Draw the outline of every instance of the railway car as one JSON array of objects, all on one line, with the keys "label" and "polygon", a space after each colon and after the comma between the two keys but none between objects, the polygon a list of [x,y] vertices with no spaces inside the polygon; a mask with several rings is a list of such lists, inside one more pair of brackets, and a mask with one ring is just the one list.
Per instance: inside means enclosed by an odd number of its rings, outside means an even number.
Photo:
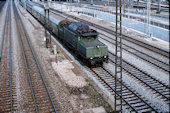
[{"label": "railway car", "polygon": [[26,7],[27,11],[31,14],[43,25],[50,31],[54,34],[68,47],[73,50],[76,55],[80,56],[80,60],[81,59],[89,65],[92,66],[100,64],[101,65],[104,63],[102,62],[107,62],[108,58],[108,50],[107,46],[98,40],[98,33],[94,30],[89,28],[89,26],[84,24],[80,22],[73,22],[66,20],[58,20],[51,16],[49,18],[45,17],[43,9],[37,6],[32,5],[28,3],[27,2]]}]

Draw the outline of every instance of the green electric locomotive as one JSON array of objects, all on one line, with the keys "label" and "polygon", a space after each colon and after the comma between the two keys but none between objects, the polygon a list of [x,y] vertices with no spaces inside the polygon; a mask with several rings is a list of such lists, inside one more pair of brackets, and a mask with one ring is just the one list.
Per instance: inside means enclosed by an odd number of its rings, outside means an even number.
[{"label": "green electric locomotive", "polygon": [[101,64],[105,61],[109,60],[108,59],[108,50],[107,46],[98,40],[98,34],[95,30],[88,28],[90,27],[80,22],[71,22],[67,20],[62,20],[58,25],[58,36],[63,40],[64,40],[67,45],[74,50],[76,54],[81,56],[84,61],[89,63],[90,65]]},{"label": "green electric locomotive", "polygon": [[66,45],[73,50],[76,55],[81,57],[79,58],[83,60],[83,61],[90,65],[103,64],[103,62],[107,62],[108,60],[108,50],[107,46],[98,40],[98,34],[95,30],[88,28],[90,27],[80,22],[73,22],[66,20],[59,20],[51,16],[48,18],[44,16],[44,10],[41,8],[37,6],[32,5],[27,2],[27,11],[32,14],[35,18],[49,30],[54,34],[56,35],[56,37],[60,39]]}]

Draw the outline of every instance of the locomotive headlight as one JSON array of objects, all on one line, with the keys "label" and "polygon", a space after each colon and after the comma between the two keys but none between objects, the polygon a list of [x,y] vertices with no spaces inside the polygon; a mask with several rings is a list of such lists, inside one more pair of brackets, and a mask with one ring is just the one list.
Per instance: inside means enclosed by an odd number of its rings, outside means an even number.
[{"label": "locomotive headlight", "polygon": [[104,56],[105,59],[107,56]]},{"label": "locomotive headlight", "polygon": [[92,57],[89,59],[94,59]]},{"label": "locomotive headlight", "polygon": [[101,46],[98,45],[95,47],[99,48]]}]

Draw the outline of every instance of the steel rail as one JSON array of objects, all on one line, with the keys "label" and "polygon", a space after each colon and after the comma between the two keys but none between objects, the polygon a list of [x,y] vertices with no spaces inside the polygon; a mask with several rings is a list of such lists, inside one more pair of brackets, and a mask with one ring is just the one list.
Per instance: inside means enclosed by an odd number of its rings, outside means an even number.
[{"label": "steel rail", "polygon": [[[124,34],[122,34],[122,38],[125,40],[135,44],[142,47],[147,49],[151,51],[161,55],[168,58],[170,57],[169,54],[170,53],[160,48],[153,46],[141,41],[135,39],[131,37]],[[108,33],[112,35],[116,35],[114,34],[116,33],[111,30],[102,26],[98,25],[88,21],[81,19],[77,17],[75,17],[72,15],[67,14],[60,11],[56,10],[52,8],[49,9],[51,9],[50,12],[63,17],[63,16],[56,13],[57,12],[59,13],[67,16],[77,20],[80,21],[81,21],[91,26],[95,27]],[[169,72],[169,69],[165,68],[155,64],[156,63],[150,62],[152,61],[146,60],[144,58],[144,60],[160,68],[165,71]],[[43,5],[34,2],[32,2],[40,6],[41,8],[42,6]],[[158,60],[158,62],[160,62],[164,64],[163,62],[162,62],[157,59],[152,58],[155,60]],[[148,56],[149,55],[145,54],[146,55]],[[101,32],[100,34],[102,34]],[[142,57],[139,58],[142,58],[143,59]]]},{"label": "steel rail", "polygon": [[[111,87],[113,86],[109,85],[109,83],[96,72],[95,72],[93,68],[90,68],[90,70],[94,73],[96,73],[94,74],[98,76],[97,77],[101,79],[107,86],[119,96],[132,110],[132,111],[139,112],[134,106],[133,108],[133,104],[132,106],[128,101],[129,100],[127,100],[123,97],[118,94],[118,92],[115,92],[115,90]],[[127,88],[125,89],[132,93],[135,97],[139,99],[140,101],[141,102],[145,104],[147,106],[153,111],[158,112],[158,111],[149,104],[135,93],[123,83],[121,81],[117,80],[117,82],[118,82],[125,88]],[[103,71],[106,72],[109,76],[110,74],[110,77],[114,79],[114,75],[113,75],[108,71],[104,68],[102,66],[101,69],[103,70],[102,73]],[[114,80],[113,81],[114,83]]]},{"label": "steel rail", "polygon": [[[126,46],[124,47],[123,46],[123,49],[132,54],[138,57],[143,60],[148,62],[157,67],[169,73],[170,72],[169,68],[169,64],[166,63],[156,58],[154,58],[154,57],[147,54],[139,50],[137,50],[137,49],[130,46],[126,44],[125,45],[122,41],[122,45]],[[109,41],[109,40],[104,38],[100,36],[100,38],[112,44],[115,44],[113,42]],[[115,39],[110,38],[107,36],[101,33],[100,34],[110,39],[111,40],[115,41]],[[127,47],[136,51],[137,52],[132,52],[130,51],[126,48],[124,48]],[[140,53],[142,54],[139,54]],[[141,56],[142,55],[144,56]]]},{"label": "steel rail", "polygon": [[[129,51],[126,49],[125,50],[138,57],[146,61],[159,68],[167,72],[170,72],[169,67],[169,65],[168,64],[163,62],[158,59],[155,58],[151,56],[136,49],[124,44],[126,46],[132,49],[133,49],[138,52],[141,53],[147,57],[147,59],[146,59],[141,56]],[[128,39],[124,38],[125,40],[130,42],[133,43],[134,43],[139,46],[146,48],[147,49],[149,48],[143,47],[145,46],[146,45],[143,41],[142,43],[144,43],[144,44],[144,46],[142,46],[141,45],[140,43],[140,45],[136,44],[136,42],[140,42],[142,41],[139,41],[135,39],[131,38],[132,39],[136,41],[134,41],[130,40],[129,37],[130,36],[126,36],[127,37],[129,38],[126,38]],[[92,26],[98,26],[96,27],[100,29],[103,27],[99,28],[99,25],[95,24],[92,24]],[[152,50],[154,49],[149,49],[151,51],[158,53],[159,52]],[[84,20],[80,19],[82,21],[86,22],[87,24],[91,22],[88,22]],[[159,53],[160,54],[164,56],[168,57],[168,55],[166,55]],[[53,10],[59,12],[57,13],[62,13],[62,12],[55,10],[51,8]],[[155,46],[147,45],[149,46],[156,48],[158,47],[154,47]],[[74,19],[78,19],[80,18],[74,17]],[[72,15],[69,15],[69,17],[72,16],[73,19],[73,16]],[[150,59],[150,58],[153,60],[152,62]],[[99,33],[103,35],[105,34]],[[155,63],[155,62],[159,62],[159,63]],[[158,64],[161,63],[163,65]],[[42,5],[38,4],[39,5],[41,6]],[[123,35],[124,37],[125,37],[125,35]],[[54,14],[56,14],[55,12]],[[66,13],[65,15],[67,15]],[[106,27],[105,29],[107,29]],[[113,34],[112,32],[111,34]],[[112,39],[111,37],[110,39]],[[164,51],[163,49],[162,51]],[[160,50],[161,52],[161,49]]]},{"label": "steel rail", "polygon": [[[47,87],[47,85],[43,76],[43,73],[41,69],[35,54],[32,47],[28,38],[28,35],[25,29],[22,21],[18,13],[17,8],[16,11],[16,12],[18,16],[19,21],[20,20],[22,27],[24,31],[24,34],[28,43],[29,46],[32,54],[37,65],[39,71],[44,85],[48,95],[50,99],[52,105],[54,109],[55,113],[57,113],[57,110],[56,109],[53,101],[50,93]],[[29,73],[28,70],[27,62],[25,56],[23,45],[22,43],[22,47],[22,48],[24,56],[24,58],[26,65],[27,69],[27,73]],[[36,103],[33,91],[33,88],[31,88],[33,95],[34,100],[36,107],[36,112],[38,113],[38,109]],[[29,76],[30,86],[32,87],[31,83],[30,74]],[[21,42],[22,42],[21,36],[20,34],[20,38]],[[16,8],[16,6],[14,7]]]},{"label": "steel rail", "polygon": [[[124,60],[123,59],[123,63],[122,68],[131,75],[138,80],[147,86],[151,89],[153,90],[160,95],[165,99],[168,101],[169,101],[169,97],[166,96],[160,92],[160,91],[149,84],[150,81],[148,81],[148,84],[146,80],[143,80],[138,76],[134,74],[132,73],[134,72],[132,72],[127,69],[126,68],[128,67],[124,68],[126,67],[123,65],[127,64],[130,68],[131,67],[136,70],[140,72],[140,74],[146,75],[144,76],[149,78],[149,80],[153,80],[150,82],[154,82],[152,83],[157,82],[154,84],[159,83],[159,85],[163,86],[164,88],[168,90],[169,88],[170,87],[166,85],[160,81],[154,78],[150,75],[145,72],[144,72],[138,68]],[[109,60],[113,63],[115,63],[110,57]],[[114,54],[113,53],[109,53],[112,54],[114,57]]]},{"label": "steel rail", "polygon": [[89,69],[94,73],[96,73],[94,74],[98,76],[97,77],[101,79],[107,86],[119,96],[131,109],[137,113],[137,110],[132,106],[122,97],[116,92],[115,91],[105,80],[101,77],[92,69]]},{"label": "steel rail", "polygon": [[12,41],[11,36],[11,3],[9,0],[9,27],[10,25],[9,32],[10,46],[10,96],[11,100],[10,98],[11,106],[11,113],[13,113],[13,100],[12,97],[13,99],[12,92],[13,94],[12,89],[12,53],[11,55],[12,51],[12,47],[11,46],[12,44],[11,39]]},{"label": "steel rail", "polygon": [[[60,13],[64,14],[63,13],[54,9],[50,8],[52,10],[56,12]],[[89,22],[86,21],[84,22],[91,23],[90,25],[94,26],[96,24]],[[71,15],[69,15],[70,18],[70,16],[75,19],[80,19]],[[34,2],[34,3],[40,5],[38,6],[42,6],[42,5]],[[100,26],[98,25],[96,25],[103,28],[105,27]],[[108,30],[108,28],[104,28],[107,30],[104,31]],[[154,46],[149,45],[147,45],[152,47]],[[136,41],[137,41],[139,40],[133,39]],[[166,50],[165,53],[168,53]],[[129,38],[131,37],[125,36]],[[155,48],[156,48],[158,47],[153,47]],[[158,49],[162,50],[159,48],[158,48]],[[145,44],[144,41],[143,43]],[[67,15],[66,13],[65,15]],[[81,18],[80,20],[82,20]],[[112,30],[111,32],[113,32]],[[162,51],[164,51],[163,49]],[[160,52],[159,54],[161,54]],[[56,13],[55,12],[55,14],[56,14]],[[57,13],[57,15],[58,15],[58,14]],[[84,20],[83,19],[83,21],[84,21]],[[99,27],[99,29],[100,29],[100,28]],[[141,41],[139,41],[139,42],[140,42]],[[167,54],[167,56],[168,56],[168,55]],[[160,62],[161,62],[161,61],[160,60]]]},{"label": "steel rail", "polygon": [[[122,39],[126,40],[127,41],[131,42],[137,45],[147,49],[163,56],[169,58],[170,56],[169,57],[169,52],[160,48],[159,48],[155,46],[150,45],[144,42],[131,37],[124,34],[122,34]],[[115,36],[115,31],[113,31],[113,30],[100,25],[96,24],[92,22],[87,21],[79,18],[72,15],[67,14],[63,12],[56,10],[52,8],[50,8],[50,12],[52,13],[63,17],[62,15],[64,15],[71,18],[82,22],[89,25],[90,26],[96,27],[97,28],[110,34]],[[35,4],[36,4],[41,7],[43,7],[43,5],[35,2],[31,2]],[[60,14],[57,14],[58,13]]]},{"label": "steel rail", "polygon": [[31,91],[33,98],[35,106],[36,112],[37,113],[38,113],[38,110],[35,98],[35,96],[32,85],[29,72],[27,63],[25,54],[23,44],[21,37],[21,34],[19,29],[19,25],[17,23],[18,20],[20,20],[18,12],[16,8],[15,3],[13,3],[13,6],[15,14],[15,19],[16,23],[19,36],[20,44],[21,44],[22,52],[23,55],[26,68],[29,81],[29,86],[30,84]]},{"label": "steel rail", "polygon": [[[10,112],[13,113],[13,99],[12,92],[13,94],[12,89],[12,56],[11,52],[12,54],[12,49],[11,44],[12,46],[11,42],[12,38],[11,40],[11,4],[9,3],[11,3],[9,0],[6,13],[5,21],[3,29],[4,29],[3,32],[2,40],[1,45],[0,60],[1,61],[3,52],[3,48],[5,45],[4,46],[5,35],[6,31],[7,33],[6,38],[9,38],[9,83],[10,93],[10,97],[9,95],[10,99]],[[7,55],[6,57],[3,58],[6,59],[7,59]],[[8,53],[4,53],[4,54],[8,54]],[[1,104],[3,104],[2,102]]]},{"label": "steel rail", "polygon": [[[137,40],[125,35],[122,35],[125,37],[121,37],[124,39],[128,41],[136,44],[140,46],[148,49],[165,57],[169,57],[169,54],[167,53],[170,53],[161,49],[147,44],[143,42]],[[89,25],[93,26],[97,26],[97,28],[102,29],[100,28],[105,28],[103,30],[107,32],[110,31],[108,32],[112,32],[110,34],[116,34],[114,33],[113,33],[114,32],[108,29],[93,23],[89,22],[83,20],[78,18],[71,15],[69,15],[69,17],[71,17],[77,20],[82,21],[83,21]],[[163,96],[166,100],[169,100],[167,97],[159,92],[158,93]],[[51,8],[54,12],[55,11],[57,10],[55,10]],[[157,93],[157,89],[156,91],[153,87],[153,91],[154,89]],[[160,84],[164,84],[162,83],[159,81]],[[160,52],[155,51],[157,50]],[[61,12],[57,11],[58,12],[60,13]],[[138,43],[139,44],[136,43],[137,41]],[[68,16],[67,14],[66,15]],[[142,44],[144,45],[141,45]]]},{"label": "steel rail", "polygon": [[[127,41],[131,42],[137,45],[147,49],[161,55],[165,57],[168,57],[169,59],[169,52],[160,48],[159,48],[155,46],[150,45],[142,41],[140,41],[124,34],[122,34],[122,39],[126,40]],[[107,28],[100,25],[95,24],[92,22],[87,21],[79,18],[72,15],[67,14],[56,10],[51,8],[49,9],[51,9],[50,12],[60,16],[62,16],[56,13],[57,12],[64,15],[74,19],[82,22],[89,25],[90,26],[96,27],[97,28],[108,33],[112,35],[115,35],[115,31],[112,30]]]},{"label": "steel rail", "polygon": [[[120,84],[121,82],[121,86],[122,84],[125,88],[126,86],[126,90],[127,89],[132,93],[138,98],[140,99],[140,101],[144,102],[146,105],[150,107],[153,111],[157,112],[159,112],[155,109],[144,100],[131,90],[129,89],[131,88],[129,88],[123,83],[121,81],[117,80]],[[103,70],[107,72],[110,76],[113,76],[109,71],[102,67]]]},{"label": "steel rail", "polygon": [[[49,97],[53,107],[55,111],[55,113],[57,113],[57,110],[56,109],[53,101],[49,91],[47,87],[47,85],[43,76],[43,73],[41,69],[35,54],[30,43],[29,38],[28,40],[28,35],[25,29],[24,29],[23,29],[27,40],[30,48],[31,48],[31,51],[36,62],[38,68],[41,76],[44,84]],[[22,24],[23,28],[24,28],[23,23]]]},{"label": "steel rail", "polygon": [[[169,29],[169,25],[168,25],[161,23],[156,22],[158,21],[152,20],[151,20],[150,24],[156,26],[161,27],[165,29]],[[85,8],[98,11],[104,12],[112,14],[116,15],[115,14],[115,12],[109,11],[105,11],[100,8],[99,10],[99,8],[91,7],[84,6],[84,8]],[[130,17],[129,15],[130,19],[136,19],[136,21],[143,22],[144,23],[146,21],[144,17],[142,17],[130,15]],[[124,13],[124,14],[121,15],[125,18],[128,18],[128,15]],[[126,10],[125,9],[125,11],[126,11]]]}]

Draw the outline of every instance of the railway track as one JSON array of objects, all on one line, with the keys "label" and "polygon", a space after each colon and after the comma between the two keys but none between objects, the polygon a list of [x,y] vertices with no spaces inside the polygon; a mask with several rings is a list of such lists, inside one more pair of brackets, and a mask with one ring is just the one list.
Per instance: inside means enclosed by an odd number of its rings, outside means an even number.
[{"label": "railway track", "polygon": [[[128,68],[123,67],[125,68],[123,69],[129,70],[126,72],[130,73],[128,72],[132,73],[132,76],[136,78],[138,80],[143,84],[148,87],[154,91],[166,101],[169,101],[169,86],[165,85],[165,84],[158,80],[157,80],[151,76],[139,69],[135,67],[134,67],[130,64],[128,64],[129,66]],[[137,112],[143,112],[152,111],[157,112],[157,110],[153,108],[155,107],[153,106],[152,106],[145,101],[145,100],[141,98],[142,96],[138,94],[134,93],[134,92],[132,89],[130,92],[135,94],[132,94],[137,96],[129,96],[131,95],[130,93],[126,93],[126,91],[124,88],[123,96],[126,98],[121,97],[125,104],[128,105],[131,110]],[[106,79],[101,77],[108,74],[100,74],[104,71],[99,72],[92,69],[91,68],[91,72],[96,73],[95,75],[99,78],[100,78],[99,82],[100,81],[102,80],[105,85],[112,91],[114,91],[113,87],[109,87],[114,84],[114,80],[109,83],[109,80],[113,80],[111,79],[113,78],[105,77],[110,79],[106,80],[103,79]],[[123,87],[127,86],[124,83],[120,83],[124,86]],[[138,76],[133,76],[136,74],[138,74]],[[133,67],[133,69],[131,69],[130,66]],[[106,69],[105,70],[109,73]],[[165,54],[167,54],[166,51]],[[97,76],[99,75],[101,75],[101,76]],[[127,89],[129,87],[125,88]],[[112,58],[114,59],[113,56]],[[118,93],[117,95],[119,96]],[[142,76],[141,74],[142,72]],[[125,91],[125,95],[124,93]],[[135,72],[137,73],[134,73]],[[143,78],[140,78],[141,77]],[[113,84],[110,84],[111,83]]]},{"label": "railway track", "polygon": [[8,3],[7,11],[5,19],[4,29],[2,39],[1,48],[0,55],[1,53],[0,60],[0,112],[6,113],[7,112],[11,112],[11,113],[16,110],[16,100],[14,99],[15,93],[13,93],[16,89],[14,83],[15,85],[15,80],[13,80],[12,69],[12,55],[11,32],[11,9],[10,0]]},{"label": "railway track", "polygon": [[[128,41],[144,48],[154,52],[163,56],[169,58],[169,52],[166,51],[157,47],[150,45],[146,43],[133,38],[124,34],[122,35],[122,39]],[[54,9],[50,8],[52,11],[52,13],[56,14],[60,16],[62,15],[59,15],[61,14],[67,16],[68,17],[72,18],[78,21],[80,21],[90,26],[92,26],[105,32],[115,36],[115,32],[112,30],[107,28],[100,25],[95,24],[92,22],[87,21],[76,17],[75,16],[64,13],[61,12]],[[58,13],[59,13],[61,13],[59,14]]]},{"label": "railway track", "polygon": [[[169,91],[170,87],[164,83],[162,81],[158,80],[147,73],[143,71],[135,66],[124,60],[122,62],[122,66],[123,70],[124,70],[130,75],[136,79],[145,86],[150,88],[152,90],[158,95],[162,97],[162,99],[168,103],[170,100],[170,95]],[[115,55],[113,53],[109,53],[109,61],[115,64]]]},{"label": "railway track", "polygon": [[[169,72],[170,71],[169,68],[169,64],[163,62],[158,59],[155,58],[151,56],[136,49],[124,44],[124,46],[125,46],[137,52],[133,53],[133,52],[127,50],[126,48],[126,50],[136,56],[137,56],[143,60],[144,60],[161,69],[167,72]],[[137,45],[138,46],[142,47],[149,50],[150,51],[158,54],[166,58],[169,58],[169,52],[154,46],[148,44],[144,42],[137,40],[126,35],[124,35],[122,36],[123,40],[124,40]],[[72,16],[74,15],[69,15],[53,9],[51,7],[52,13],[56,14],[60,16],[63,16],[59,14],[63,13],[62,14],[64,15],[72,18],[87,24],[91,26],[95,27],[110,34],[115,36],[115,32],[114,32],[111,30],[102,26],[95,24],[91,22],[86,21],[82,19]],[[102,35],[105,35],[101,33],[99,33]],[[42,6],[39,4],[38,4],[38,5]],[[59,13],[56,13],[57,12]]]},{"label": "railway track", "polygon": [[[130,46],[124,43],[122,43],[123,49],[128,52],[136,56],[145,61],[150,63],[155,66],[163,70],[164,70],[164,71],[169,73],[170,72],[169,68],[169,64],[166,63],[156,58],[154,58],[154,57],[147,54],[141,51],[136,49],[136,48]],[[100,38],[108,42],[110,42],[110,43],[115,45],[115,39],[109,37],[104,34],[100,34],[105,37],[106,38],[104,38],[100,36]]]},{"label": "railway track", "polygon": [[[133,38],[124,34],[122,34],[122,39],[128,41],[144,48],[156,53],[168,58],[169,58],[169,51],[164,50],[155,46],[153,46],[144,42]],[[96,28],[112,35],[115,36],[115,31],[113,31],[113,30],[102,26],[97,24],[95,24],[92,22],[87,21],[74,16],[75,15],[70,15],[60,11],[56,10],[52,8],[50,8],[50,12],[54,14],[58,15],[62,17],[66,16],[73,19],[84,23],[90,26],[92,26]],[[35,2],[31,2],[41,7],[42,7],[44,6],[40,4]]]},{"label": "railway track", "polygon": [[[122,35],[122,39],[133,43],[137,45],[147,49],[163,56],[169,58],[169,52],[160,48],[159,48],[155,46],[153,46],[144,42],[133,38],[124,34]],[[115,31],[113,31],[113,30],[102,26],[97,24],[95,24],[92,22],[87,21],[74,16],[75,15],[70,15],[60,11],[56,10],[52,8],[50,8],[50,12],[54,14],[58,15],[62,17],[66,16],[75,20],[80,21],[90,26],[96,27],[98,29],[110,34],[115,36]],[[35,2],[31,2],[41,7],[43,7],[43,5]]]},{"label": "railway track", "polygon": [[[122,39],[130,42],[142,47],[154,52],[161,55],[165,57],[169,57],[169,52],[166,51],[156,47],[150,45],[146,43],[133,38],[123,34],[122,37]],[[88,22],[82,19],[75,17],[71,15],[66,14],[68,15],[68,16],[73,18],[84,23],[97,28],[98,29],[99,29],[114,36],[115,36],[115,32],[112,30],[99,25],[95,24],[91,22]]]},{"label": "railway track", "polygon": [[60,111],[59,107],[57,105],[57,108],[54,100],[54,94],[49,90],[50,88],[46,82],[47,81],[43,71],[38,61],[37,56],[34,51],[30,41],[27,33],[25,29],[19,14],[15,5],[15,3],[13,3],[13,7],[15,15],[15,17],[17,28],[19,39],[20,45],[21,45],[23,60],[24,58],[25,68],[27,73],[29,86],[31,91],[31,100],[28,101],[34,105],[30,105],[29,109],[33,110],[29,112],[36,112],[36,113],[40,112],[40,113],[44,112],[48,112],[52,113],[54,112],[56,113]]},{"label": "railway track", "polygon": [[[124,50],[125,50],[134,55],[147,62],[148,62],[153,65],[169,73],[170,72],[169,68],[169,64],[166,63],[145,53],[141,51],[129,46],[130,45],[123,44],[124,48]],[[140,41],[125,35],[124,34],[122,38],[124,39],[124,40],[137,45],[138,46],[142,47],[149,50],[150,51],[158,54],[166,58],[169,58],[169,52],[166,51],[156,47],[150,45],[145,43],[145,42]],[[85,23],[92,26],[104,31],[110,34],[115,36],[115,33],[111,30],[98,25],[90,22],[88,22],[82,19],[80,19],[71,15],[65,14],[63,15],[65,15],[72,18]],[[109,38],[109,37],[104,34],[100,33],[100,34],[105,36],[105,37]],[[51,10],[56,11],[52,13],[59,15],[60,14],[54,13],[57,11],[53,9]],[[64,14],[62,12],[58,11],[56,12]],[[133,50],[132,51],[132,52],[128,50],[129,49]],[[112,40],[114,40],[116,39],[110,38]],[[107,39],[101,38],[105,40]]]},{"label": "railway track", "polygon": [[123,94],[122,97],[119,93],[119,92],[115,92],[115,91],[114,87],[115,83],[114,75],[106,69],[102,67],[97,67],[99,68],[92,68],[88,70],[93,73],[94,77],[96,77],[101,84],[114,96],[115,94],[116,93],[116,95],[122,99],[123,103],[123,108],[124,106],[126,110],[127,109],[131,112],[154,112],[152,111],[157,112],[159,111],[153,107],[155,106],[153,106],[145,100],[141,98],[142,96],[137,93],[134,92],[133,89],[132,89],[127,85],[123,82],[120,82],[118,79],[117,82],[119,82],[122,86],[122,90]]},{"label": "railway track", "polygon": [[[166,29],[169,29],[169,25],[163,24],[164,23],[159,23],[153,20],[150,20],[150,24],[156,26]],[[85,8],[98,11],[105,12],[116,15],[116,13],[108,10],[104,10],[101,8],[90,7],[84,6],[84,8]],[[135,16],[130,15],[129,18],[132,19],[136,19],[137,21],[145,23],[146,21],[146,19],[141,17]],[[121,15],[124,16],[122,17],[128,18],[128,15],[125,13]],[[126,9],[125,12],[127,12]]]}]

